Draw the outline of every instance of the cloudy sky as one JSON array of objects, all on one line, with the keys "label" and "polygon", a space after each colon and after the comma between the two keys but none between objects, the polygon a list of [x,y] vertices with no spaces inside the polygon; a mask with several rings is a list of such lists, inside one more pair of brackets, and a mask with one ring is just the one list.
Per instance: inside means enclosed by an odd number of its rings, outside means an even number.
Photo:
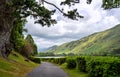
[{"label": "cloudy sky", "polygon": [[[28,22],[26,24],[25,28],[29,29],[28,30],[28,33],[32,35],[36,44],[37,44],[38,48],[38,50],[42,50],[42,49],[50,47],[54,45],[58,45],[75,40],[77,40],[81,38],[89,35],[93,33],[105,30],[115,26],[116,25],[120,23],[120,8],[116,9],[108,10],[103,10],[103,8],[101,8],[102,0],[93,0],[91,4],[90,5],[86,4],[86,0],[81,0],[81,2],[80,3],[75,5],[75,6],[70,8],[69,6],[61,6],[59,5],[61,0],[46,0],[57,5],[58,7],[65,8],[65,13],[68,9],[69,10],[72,8],[78,8],[78,12],[85,17],[82,19],[77,20],[79,21],[74,21],[62,16],[62,15],[58,10],[54,16],[51,16],[58,21],[54,26],[48,27],[41,27],[41,25],[39,24],[34,24],[34,19],[29,18],[29,17],[27,18]],[[54,9],[54,7],[46,4],[43,4],[49,9]]]}]

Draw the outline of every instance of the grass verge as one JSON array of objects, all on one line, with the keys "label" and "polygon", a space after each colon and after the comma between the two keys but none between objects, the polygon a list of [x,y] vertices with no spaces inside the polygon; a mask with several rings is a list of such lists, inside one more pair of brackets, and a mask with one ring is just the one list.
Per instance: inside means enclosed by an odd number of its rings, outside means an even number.
[{"label": "grass verge", "polygon": [[9,59],[11,60],[7,60],[1,57],[0,58],[0,77],[26,77],[27,74],[34,68],[40,64],[34,64],[36,63],[29,61],[25,61],[28,60],[21,55],[14,51],[13,51],[11,55],[10,53]]}]

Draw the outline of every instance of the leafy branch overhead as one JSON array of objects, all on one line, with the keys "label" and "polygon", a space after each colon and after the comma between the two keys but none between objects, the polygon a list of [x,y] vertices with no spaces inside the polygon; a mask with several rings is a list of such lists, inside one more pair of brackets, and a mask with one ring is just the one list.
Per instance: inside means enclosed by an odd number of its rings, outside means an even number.
[{"label": "leafy branch overhead", "polygon": [[[42,26],[46,26],[47,25],[48,27],[53,24],[56,24],[57,22],[54,18],[53,20],[51,16],[55,14],[54,13],[56,12],[56,10],[60,11],[63,15],[64,16],[73,20],[78,20],[78,18],[84,18],[83,16],[78,13],[77,9],[72,9],[74,10],[69,11],[66,13],[65,14],[62,8],[61,10],[59,6],[58,8],[55,4],[48,2],[50,1],[43,0],[39,0],[39,2],[38,2],[35,0],[10,0],[12,1],[10,5],[9,3],[9,7],[16,7],[16,10],[14,14],[16,17],[16,18],[20,19],[25,18],[29,16],[31,16],[36,19],[35,23],[38,23],[42,25]],[[117,7],[120,7],[120,0],[103,0],[102,8],[103,7],[105,9],[109,9]],[[62,4],[59,5],[64,5],[73,6],[77,3],[80,3],[80,0],[66,0],[60,3]],[[50,10],[45,7],[44,8],[44,3],[51,5],[55,7],[55,9],[51,10]],[[92,0],[86,0],[87,5],[88,4],[91,4]]]},{"label": "leafy branch overhead", "polygon": [[54,4],[51,3],[44,0],[39,0],[42,2],[36,2],[36,0],[11,0],[11,2],[6,6],[10,8],[15,7],[16,10],[15,11],[13,15],[16,16],[14,17],[20,20],[24,19],[29,16],[33,17],[36,21],[34,22],[37,23],[38,23],[42,25],[43,26],[48,25],[46,26],[50,26],[52,24],[56,24],[57,22],[54,18],[53,20],[51,16],[54,15],[54,14],[56,10],[48,10],[48,9],[44,7],[43,3],[46,3],[51,5],[55,7],[55,9],[59,10],[63,15],[64,16],[74,20],[77,20],[77,18],[83,18],[83,16],[79,15],[79,12],[78,14],[77,9],[74,9],[70,11],[67,12],[69,13],[64,13],[63,10],[62,10]]},{"label": "leafy branch overhead", "polygon": [[102,4],[103,2],[102,6],[105,10],[106,9],[119,8],[120,6],[120,0],[103,0]]},{"label": "leafy branch overhead", "polygon": [[55,11],[53,10],[51,10],[51,11],[47,9],[43,6],[34,0],[13,0],[12,2],[14,3],[10,6],[12,7],[16,7],[16,10],[14,14],[16,18],[21,19],[25,18],[29,16],[31,16],[36,20],[35,23],[38,23],[42,25],[43,26],[47,25],[50,26],[51,24],[55,24],[57,22],[55,20],[50,17],[53,15]]},{"label": "leafy branch overhead", "polygon": [[[63,14],[63,16],[67,17],[73,20],[77,20],[79,18],[83,18],[83,16],[79,15],[79,12],[78,14],[77,9],[74,9],[70,11],[67,12],[69,13],[64,13],[62,8],[62,10],[54,4],[46,1],[44,0],[43,0],[44,2],[53,6]],[[63,3],[65,6],[65,2],[61,2],[61,6]],[[68,5],[72,5],[68,3],[70,1],[67,1]],[[76,3],[76,2],[75,1],[75,3]]]}]

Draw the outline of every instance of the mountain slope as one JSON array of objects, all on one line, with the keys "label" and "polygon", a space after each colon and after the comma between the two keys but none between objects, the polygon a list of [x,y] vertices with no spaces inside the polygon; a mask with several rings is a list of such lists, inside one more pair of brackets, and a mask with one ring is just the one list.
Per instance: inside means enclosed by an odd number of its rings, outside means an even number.
[{"label": "mountain slope", "polygon": [[99,55],[114,54],[120,54],[120,50],[119,52],[120,48],[120,25],[118,25],[108,30],[101,32],[95,33],[89,36],[83,38],[79,40],[74,41],[67,43],[65,43],[59,46],[54,47],[56,48],[49,49],[46,51],[57,53],[55,54],[66,53],[73,53],[78,54],[79,52],[79,54],[94,55]]}]

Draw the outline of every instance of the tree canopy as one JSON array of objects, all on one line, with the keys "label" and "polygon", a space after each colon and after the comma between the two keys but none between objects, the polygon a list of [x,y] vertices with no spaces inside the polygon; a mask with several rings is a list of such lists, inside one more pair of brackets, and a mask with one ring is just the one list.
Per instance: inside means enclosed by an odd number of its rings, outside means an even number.
[{"label": "tree canopy", "polygon": [[106,9],[119,8],[120,6],[120,0],[102,0],[102,6],[105,10]]},{"label": "tree canopy", "polygon": [[[74,10],[69,11],[66,13],[63,12],[63,9],[61,9],[54,4],[46,1],[47,0],[39,0],[39,2],[38,2],[35,0],[10,0],[12,1],[8,3],[8,7],[10,8],[11,7],[15,7],[16,9],[15,13],[14,14],[18,19],[27,18],[25,17],[31,16],[36,19],[35,23],[38,23],[42,25],[43,26],[48,25],[46,26],[50,26],[52,24],[56,24],[56,20],[51,17],[56,11],[57,10],[59,10],[63,15],[64,16],[74,20],[77,20],[79,18],[83,18],[83,16],[79,15],[79,12],[78,14],[77,9],[72,9]],[[120,7],[120,0],[102,0],[102,7],[105,9],[117,8]],[[60,3],[62,4],[59,5],[64,5],[73,6],[77,3],[80,3],[80,0],[66,0]],[[52,10],[48,10],[43,4],[45,3],[49,4],[55,7],[56,8]],[[86,3],[89,4],[93,1],[91,0],[86,0]]]}]

